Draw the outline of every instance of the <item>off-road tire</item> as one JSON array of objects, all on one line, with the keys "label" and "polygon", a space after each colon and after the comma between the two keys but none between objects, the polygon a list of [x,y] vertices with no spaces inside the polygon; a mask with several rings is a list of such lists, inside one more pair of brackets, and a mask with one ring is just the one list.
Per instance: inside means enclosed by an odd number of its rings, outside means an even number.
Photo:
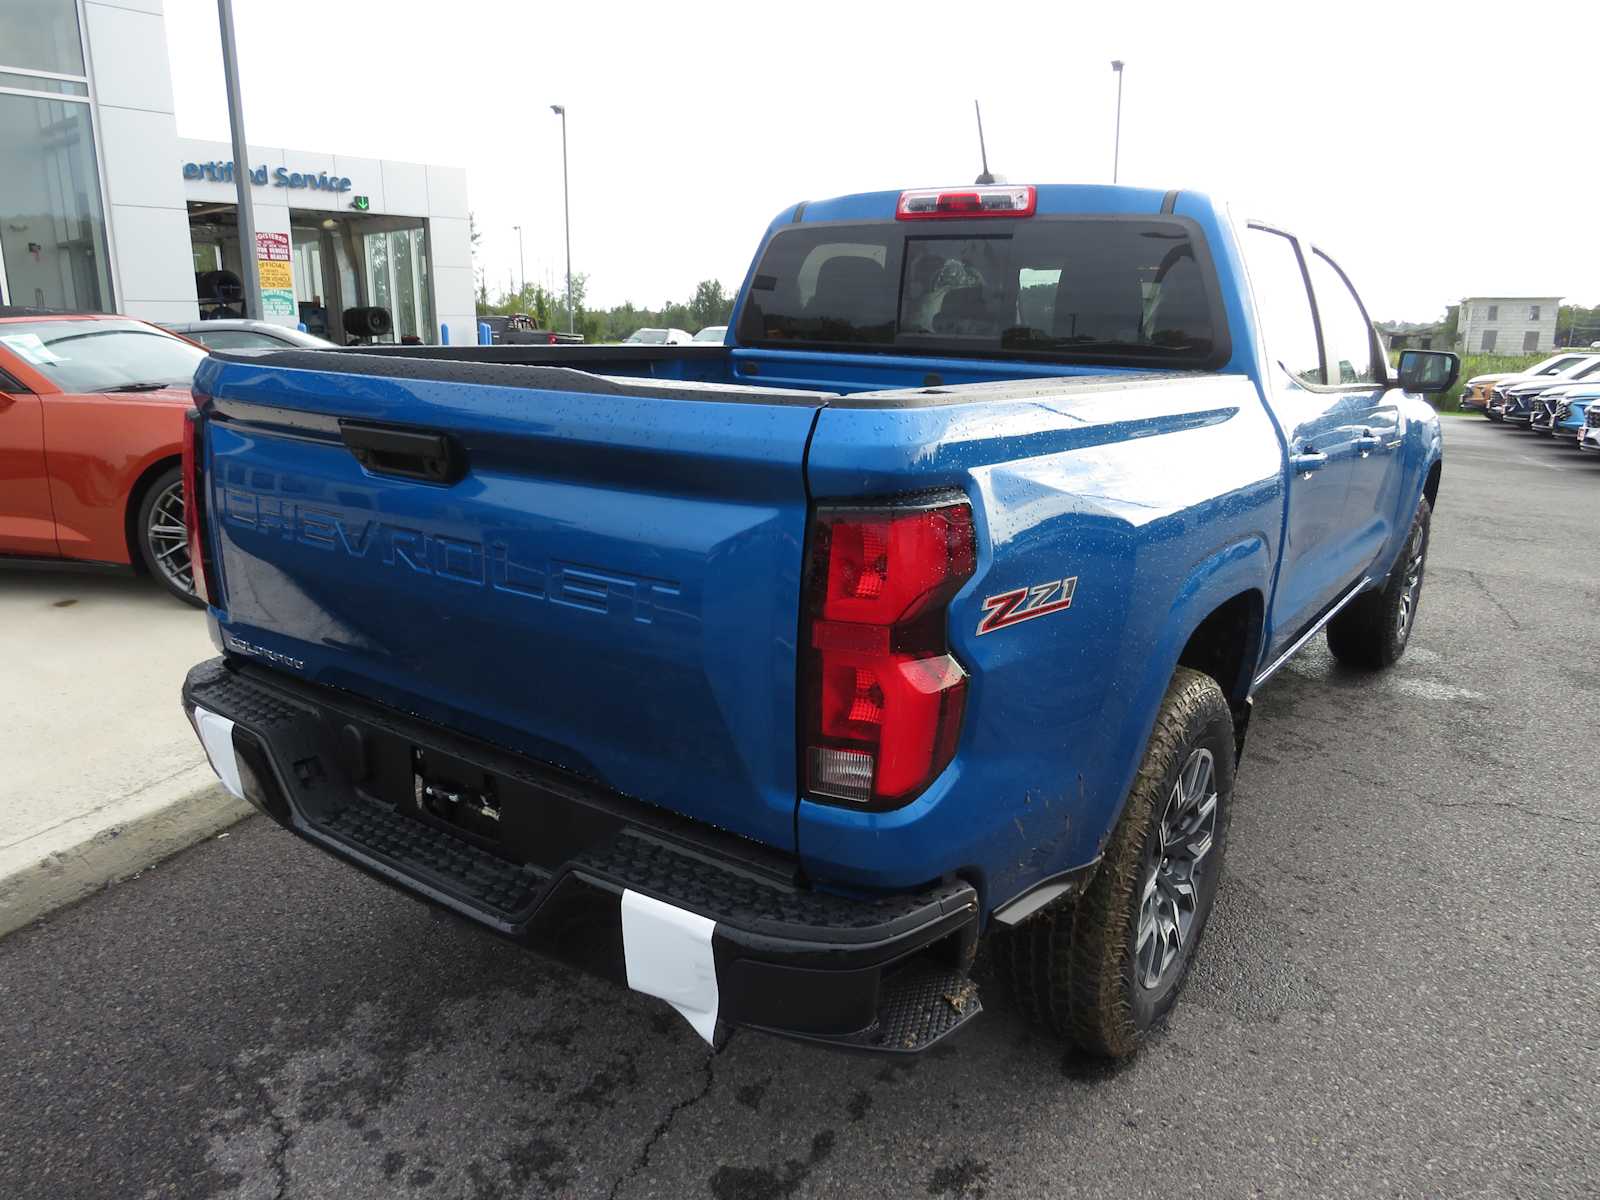
[{"label": "off-road tire", "polygon": [[[1111,1058],[1131,1056],[1177,1000],[1213,905],[1226,845],[1234,778],[1233,722],[1229,706],[1217,682],[1206,674],[1180,667],[1170,683],[1122,815],[1105,848],[1100,867],[1085,893],[1072,904],[1046,911],[991,938],[991,958],[1025,1016],[1086,1053]],[[1217,804],[1211,846],[1196,882],[1198,901],[1184,946],[1153,989],[1138,980],[1135,940],[1152,847],[1159,844],[1161,821],[1183,770],[1198,749],[1211,752]]]},{"label": "off-road tire", "polygon": [[1422,590],[1432,508],[1425,497],[1419,502],[1406,543],[1382,588],[1366,591],[1348,604],[1328,624],[1326,632],[1330,650],[1341,663],[1361,669],[1378,670],[1391,666],[1403,655],[1415,623]]}]

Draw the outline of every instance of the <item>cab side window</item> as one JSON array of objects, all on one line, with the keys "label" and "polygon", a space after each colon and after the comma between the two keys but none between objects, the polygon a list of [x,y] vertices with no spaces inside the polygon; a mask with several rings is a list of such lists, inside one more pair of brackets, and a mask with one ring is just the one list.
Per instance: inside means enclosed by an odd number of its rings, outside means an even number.
[{"label": "cab side window", "polygon": [[1372,329],[1351,287],[1331,261],[1319,251],[1312,251],[1308,264],[1317,304],[1326,354],[1329,383],[1333,385],[1353,385],[1384,382],[1385,375],[1375,353]]},{"label": "cab side window", "polygon": [[1316,323],[1300,255],[1295,243],[1287,236],[1259,226],[1249,226],[1243,240],[1244,253],[1268,355],[1301,382],[1316,386],[1324,383]]}]

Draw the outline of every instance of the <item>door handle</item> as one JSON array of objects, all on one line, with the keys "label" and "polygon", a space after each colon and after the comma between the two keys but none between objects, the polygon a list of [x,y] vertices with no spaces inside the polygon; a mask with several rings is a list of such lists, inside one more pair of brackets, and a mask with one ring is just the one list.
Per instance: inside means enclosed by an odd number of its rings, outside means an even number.
[{"label": "door handle", "polygon": [[401,477],[448,485],[457,482],[466,473],[463,458],[454,440],[447,435],[354,422],[340,422],[341,440],[362,466],[375,474]]},{"label": "door handle", "polygon": [[1354,444],[1363,458],[1367,457],[1370,453],[1380,448],[1383,444],[1383,439],[1369,430],[1364,429],[1361,435],[1354,440]]},{"label": "door handle", "polygon": [[1289,461],[1292,470],[1307,476],[1325,466],[1329,460],[1329,456],[1325,453],[1304,448],[1290,456]]}]

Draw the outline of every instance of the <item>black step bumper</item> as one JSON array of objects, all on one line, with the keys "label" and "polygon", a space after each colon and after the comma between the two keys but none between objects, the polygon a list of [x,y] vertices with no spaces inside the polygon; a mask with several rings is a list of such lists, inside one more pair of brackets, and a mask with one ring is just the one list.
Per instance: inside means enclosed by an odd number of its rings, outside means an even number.
[{"label": "black step bumper", "polygon": [[[977,944],[977,895],[969,883],[948,879],[912,893],[852,898],[814,890],[799,880],[795,860],[362,698],[218,658],[193,668],[185,682],[182,700],[222,778],[280,825],[373,876],[478,922],[504,937],[673,1003],[706,1037],[717,1022],[868,1050],[912,1053],[934,1044],[978,1014],[982,1007],[966,973]],[[444,796],[470,796],[465,814],[422,791],[436,773]]]}]

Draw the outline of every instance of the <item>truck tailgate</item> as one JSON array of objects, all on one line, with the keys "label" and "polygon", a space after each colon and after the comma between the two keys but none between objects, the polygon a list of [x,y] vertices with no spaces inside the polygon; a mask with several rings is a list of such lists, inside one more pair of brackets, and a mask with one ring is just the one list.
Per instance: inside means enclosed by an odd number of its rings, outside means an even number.
[{"label": "truck tailgate", "polygon": [[[205,505],[223,596],[214,598],[227,648],[324,684],[346,689],[593,778],[607,787],[792,851],[796,794],[795,642],[807,500],[802,471],[805,444],[824,395],[607,380],[561,369],[472,367],[469,382],[447,381],[454,364],[408,362],[397,368],[354,356],[316,353],[209,359],[196,379],[196,396],[206,414]],[[290,367],[310,359],[338,370]]]}]

